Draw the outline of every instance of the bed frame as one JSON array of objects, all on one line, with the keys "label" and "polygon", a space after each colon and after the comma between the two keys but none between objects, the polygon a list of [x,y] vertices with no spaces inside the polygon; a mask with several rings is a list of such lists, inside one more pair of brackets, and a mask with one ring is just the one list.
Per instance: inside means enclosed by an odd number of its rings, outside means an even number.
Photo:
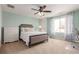
[{"label": "bed frame", "polygon": [[[46,34],[40,34],[38,35],[33,35],[29,37],[29,47],[31,47],[31,45],[39,43],[44,41],[48,41],[48,35]],[[33,28],[33,26],[29,24],[21,24],[19,27],[19,41],[21,38],[20,39],[21,32],[21,28],[25,28],[23,27],[27,28],[25,27],[29,28]]]}]

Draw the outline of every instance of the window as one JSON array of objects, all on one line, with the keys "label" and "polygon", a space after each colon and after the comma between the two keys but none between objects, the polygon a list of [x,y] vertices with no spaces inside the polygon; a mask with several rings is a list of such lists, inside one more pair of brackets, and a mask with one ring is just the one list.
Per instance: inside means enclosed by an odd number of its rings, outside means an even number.
[{"label": "window", "polygon": [[64,17],[60,18],[54,19],[54,32],[65,32],[65,29],[66,19],[67,18]]}]

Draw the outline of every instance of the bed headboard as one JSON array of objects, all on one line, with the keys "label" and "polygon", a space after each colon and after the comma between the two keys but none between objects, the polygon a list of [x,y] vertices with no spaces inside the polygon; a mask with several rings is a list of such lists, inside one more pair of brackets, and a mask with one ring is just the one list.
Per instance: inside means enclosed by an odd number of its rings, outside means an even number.
[{"label": "bed headboard", "polygon": [[21,32],[21,28],[33,28],[33,25],[29,24],[22,24],[20,25],[19,26],[19,40],[20,38]]},{"label": "bed headboard", "polygon": [[22,24],[18,27],[26,27],[33,28],[33,25],[29,24]]}]

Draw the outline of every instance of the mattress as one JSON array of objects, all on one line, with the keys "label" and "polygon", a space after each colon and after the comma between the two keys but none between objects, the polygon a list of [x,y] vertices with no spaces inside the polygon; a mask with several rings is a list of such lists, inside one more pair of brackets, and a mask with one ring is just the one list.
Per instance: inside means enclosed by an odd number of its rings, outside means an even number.
[{"label": "mattress", "polygon": [[45,32],[21,32],[21,37],[20,37],[24,42],[25,40],[27,47],[29,43],[29,37],[35,35],[48,34]]}]

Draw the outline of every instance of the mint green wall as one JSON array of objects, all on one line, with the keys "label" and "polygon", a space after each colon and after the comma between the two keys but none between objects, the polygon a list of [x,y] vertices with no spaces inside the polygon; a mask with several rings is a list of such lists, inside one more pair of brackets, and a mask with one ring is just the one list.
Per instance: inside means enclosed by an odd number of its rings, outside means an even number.
[{"label": "mint green wall", "polygon": [[32,24],[37,31],[39,24],[39,20],[35,18],[28,16],[17,15],[15,14],[3,11],[2,14],[3,18],[2,16],[3,19],[3,23],[1,24],[5,27],[12,26],[19,26],[21,24]]},{"label": "mint green wall", "polygon": [[38,21],[42,23],[39,23],[43,28],[46,32],[47,30],[47,19],[45,18],[41,19],[43,20],[38,19],[40,20]]},{"label": "mint green wall", "polygon": [[76,27],[79,31],[79,10],[75,11],[73,13],[73,23],[75,29]]},{"label": "mint green wall", "polygon": [[45,29],[46,32],[47,30],[47,19],[46,18],[42,20],[45,20],[43,21],[43,25]]},{"label": "mint green wall", "polygon": [[[47,19],[47,32],[49,36],[52,36],[51,29],[51,23],[52,17],[48,18]],[[52,23],[53,23],[53,22],[52,21]],[[52,30],[53,30],[53,29],[52,28]]]}]

